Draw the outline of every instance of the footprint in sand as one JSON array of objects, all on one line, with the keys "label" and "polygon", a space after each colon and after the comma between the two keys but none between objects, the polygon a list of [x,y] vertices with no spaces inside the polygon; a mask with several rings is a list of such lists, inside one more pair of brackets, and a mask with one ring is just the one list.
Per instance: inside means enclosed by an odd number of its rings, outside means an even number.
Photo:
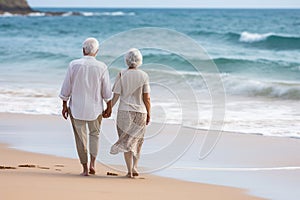
[{"label": "footprint in sand", "polygon": [[35,168],[38,166],[31,164],[20,164],[22,165],[18,165],[18,167],[29,168]]},{"label": "footprint in sand", "polygon": [[107,172],[107,176],[118,176],[118,174],[117,173]]},{"label": "footprint in sand", "polygon": [[47,167],[38,166],[39,169],[45,169],[49,170],[51,168]]},{"label": "footprint in sand", "polygon": [[61,164],[57,164],[53,166],[56,167],[55,170],[56,171],[62,171],[62,170],[58,168],[63,168],[65,166]]},{"label": "footprint in sand", "polygon": [[49,167],[45,167],[31,164],[20,164],[22,165],[18,165],[18,167],[23,168],[34,168],[45,169],[49,170],[50,168]]},{"label": "footprint in sand", "polygon": [[16,169],[16,167],[6,166],[0,166],[0,169]]}]

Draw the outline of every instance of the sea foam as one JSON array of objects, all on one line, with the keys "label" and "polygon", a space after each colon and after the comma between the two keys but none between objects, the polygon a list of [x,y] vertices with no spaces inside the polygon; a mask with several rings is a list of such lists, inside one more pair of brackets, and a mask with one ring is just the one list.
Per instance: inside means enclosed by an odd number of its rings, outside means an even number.
[{"label": "sea foam", "polygon": [[246,31],[241,33],[239,41],[243,42],[247,42],[249,43],[263,41],[267,39],[268,37],[272,35],[272,33],[268,33],[264,34],[253,33],[247,32]]},{"label": "sea foam", "polygon": [[[53,16],[57,16],[56,15],[65,17],[70,16],[83,16],[87,17],[96,16],[132,16],[137,15],[133,12],[124,12],[120,11],[108,12],[73,12],[69,11],[71,12],[65,12],[61,14],[57,14],[53,13]],[[0,17],[13,17],[22,16],[37,17],[48,16],[52,16],[52,14],[51,13],[41,12],[34,12],[26,14],[14,14],[7,12],[2,13],[4,14],[0,14]]]},{"label": "sea foam", "polygon": [[81,15],[89,17],[90,16],[132,16],[136,14],[133,12],[128,12],[116,11],[114,12],[81,12],[80,11]]}]

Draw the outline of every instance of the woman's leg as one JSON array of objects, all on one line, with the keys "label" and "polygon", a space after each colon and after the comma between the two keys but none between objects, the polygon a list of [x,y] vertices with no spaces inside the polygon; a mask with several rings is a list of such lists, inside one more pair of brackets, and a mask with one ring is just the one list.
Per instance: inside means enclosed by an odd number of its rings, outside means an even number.
[{"label": "woman's leg", "polygon": [[137,170],[137,167],[139,159],[137,157],[133,156],[133,164],[132,175],[135,176],[139,176],[139,174]]},{"label": "woman's leg", "polygon": [[[135,156],[133,156],[133,166],[132,173],[133,171],[133,176],[139,176],[138,169],[137,171],[138,167],[137,167],[139,159],[142,146],[142,145],[144,141],[143,137],[139,139],[137,143],[138,144],[137,147],[137,151]],[[144,133],[143,134],[144,136]]]},{"label": "woman's leg", "polygon": [[132,152],[125,152],[124,155],[125,161],[127,166],[128,172],[127,176],[130,178],[134,177],[132,175],[132,166],[133,156]]}]

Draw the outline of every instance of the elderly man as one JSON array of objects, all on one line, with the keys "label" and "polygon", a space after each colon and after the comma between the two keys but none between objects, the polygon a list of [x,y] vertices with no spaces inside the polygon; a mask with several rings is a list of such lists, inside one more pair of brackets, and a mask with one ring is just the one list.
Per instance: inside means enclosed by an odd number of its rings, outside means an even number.
[{"label": "elderly man", "polygon": [[[99,42],[94,38],[87,38],[83,44],[83,56],[81,59],[73,60],[70,64],[59,95],[63,102],[62,115],[66,120],[70,114],[70,117],[74,132],[77,150],[83,169],[81,175],[88,176],[88,173],[95,174],[95,161],[98,151],[98,146],[100,127],[103,113],[103,117],[110,117],[112,107],[110,98],[112,94],[108,70],[106,65],[102,62],[96,60],[96,56],[99,48]],[[90,167],[88,171],[87,139],[87,126],[89,131],[89,143],[90,163]],[[103,99],[106,103],[107,108],[104,112]],[[69,100],[69,108],[67,106]]]}]

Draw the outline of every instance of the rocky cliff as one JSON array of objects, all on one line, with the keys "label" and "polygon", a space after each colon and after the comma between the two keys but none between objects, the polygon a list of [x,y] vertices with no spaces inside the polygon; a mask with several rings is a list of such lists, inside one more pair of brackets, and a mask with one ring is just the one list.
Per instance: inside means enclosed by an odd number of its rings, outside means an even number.
[{"label": "rocky cliff", "polygon": [[25,14],[33,11],[29,6],[26,0],[0,0],[0,13],[8,12],[12,13],[21,14]]}]

